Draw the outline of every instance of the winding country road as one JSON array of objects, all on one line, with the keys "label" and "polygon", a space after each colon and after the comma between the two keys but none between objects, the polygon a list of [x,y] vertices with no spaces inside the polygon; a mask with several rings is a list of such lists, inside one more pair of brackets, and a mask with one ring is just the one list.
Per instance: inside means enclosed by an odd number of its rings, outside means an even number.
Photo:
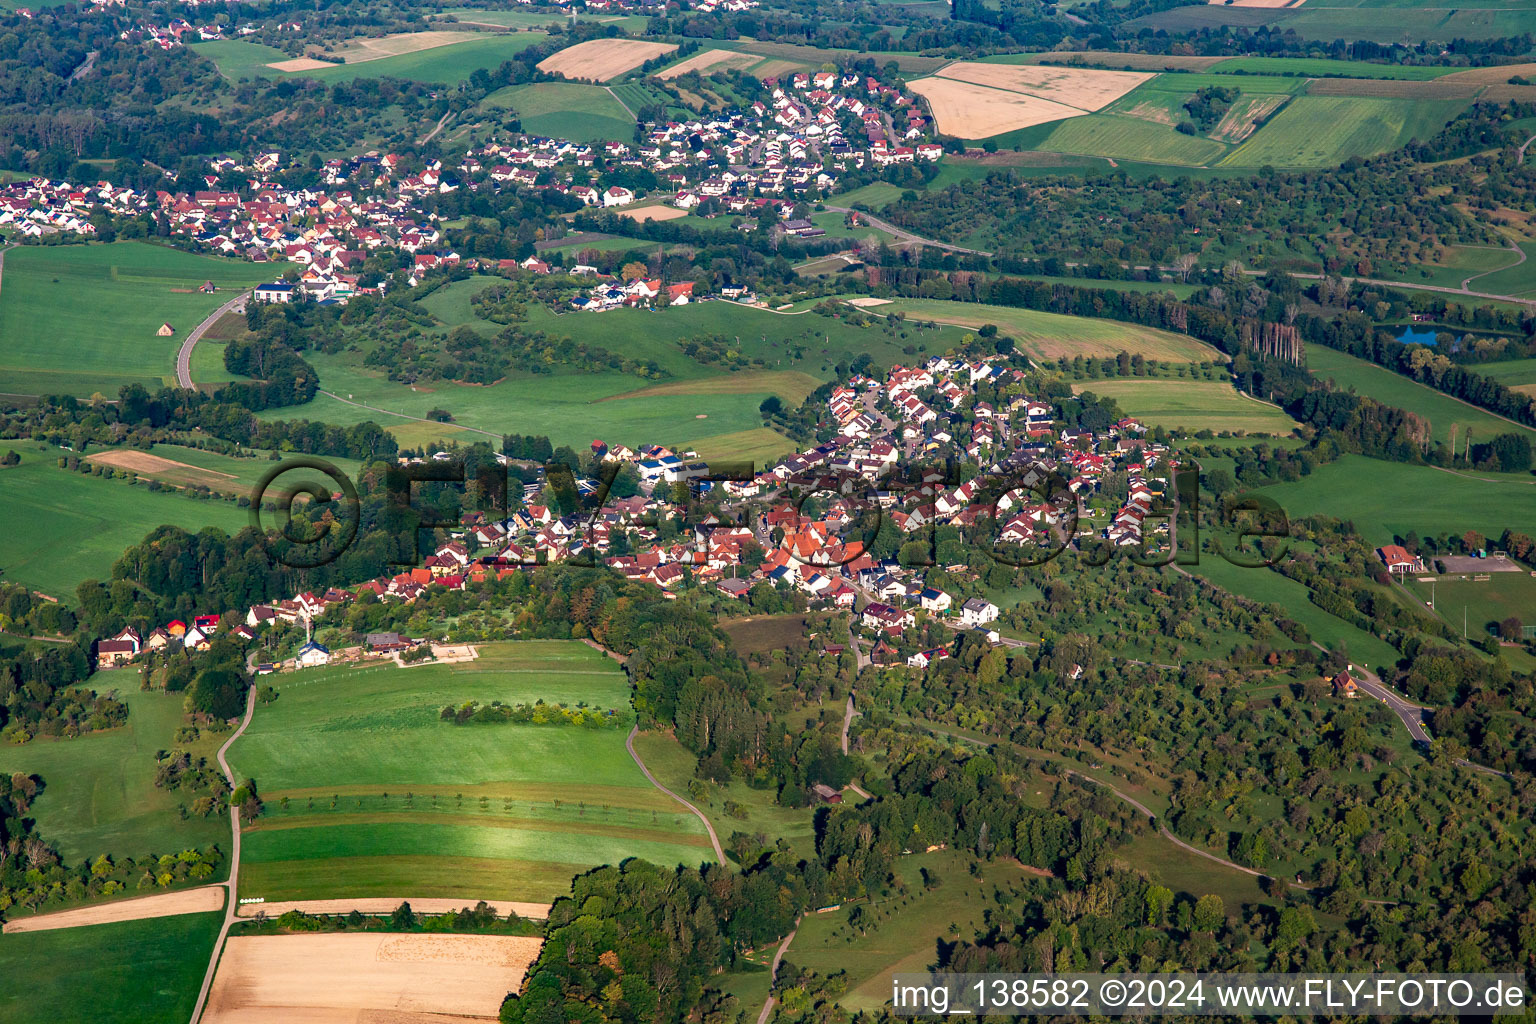
[{"label": "winding country road", "polygon": [[[849,731],[852,719],[860,713],[855,710],[853,696],[851,692],[847,700],[841,733],[841,751],[846,757],[849,749]],[[850,782],[847,787],[862,799],[872,799],[872,795],[854,782]]]},{"label": "winding country road", "polygon": [[[208,996],[221,953],[231,927],[236,921],[238,876],[241,847],[240,812],[238,805],[232,805],[230,811],[232,835],[230,874],[226,884],[228,892],[225,909],[225,919],[216,940],[199,994],[190,1019],[192,1024],[198,1024]],[[257,686],[252,684],[248,690],[245,713],[239,725],[231,735],[217,750],[216,759],[232,790],[237,783],[226,758],[226,752],[243,733],[252,719],[256,702]]]},{"label": "winding country road", "polygon": [[911,233],[867,212],[828,204],[824,209],[835,212],[853,213],[864,220],[869,226],[893,235],[899,242],[919,244],[953,252],[984,256],[992,256],[991,252],[974,249],[941,242]]},{"label": "winding country road", "polygon": [[717,860],[722,866],[727,864],[726,858],[713,826],[705,815],[693,804],[659,782],[644,763],[634,748],[633,741],[639,731],[638,726],[634,726],[626,738],[625,744],[630,756],[648,781],[659,790],[681,804],[698,817],[706,829]]},{"label": "winding country road", "polygon": [[244,304],[252,292],[246,291],[232,298],[221,305],[190,332],[182,343],[178,351],[176,363],[177,386],[190,389],[194,387],[190,369],[190,361],[193,350],[208,329],[227,313]]},{"label": "winding country road", "polygon": [[790,944],[796,935],[800,918],[797,918],[794,926],[778,947],[770,965],[770,993],[757,1019],[757,1024],[766,1024],[777,1001],[772,992],[772,986],[776,980],[777,972],[781,962]]}]

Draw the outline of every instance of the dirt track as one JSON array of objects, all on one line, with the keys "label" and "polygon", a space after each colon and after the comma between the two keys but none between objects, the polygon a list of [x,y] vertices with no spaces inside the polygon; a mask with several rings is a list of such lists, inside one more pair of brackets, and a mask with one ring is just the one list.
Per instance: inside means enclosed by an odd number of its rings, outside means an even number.
[{"label": "dirt track", "polygon": [[393,934],[255,935],[229,939],[202,1020],[211,1024],[356,1024],[360,1021],[412,1024],[457,1019],[494,1020],[506,995],[517,990],[541,946],[542,939],[510,936]]},{"label": "dirt track", "polygon": [[3,928],[4,934],[41,931],[180,915],[190,913],[218,911],[224,906],[225,886],[219,884],[39,915],[6,922]]}]

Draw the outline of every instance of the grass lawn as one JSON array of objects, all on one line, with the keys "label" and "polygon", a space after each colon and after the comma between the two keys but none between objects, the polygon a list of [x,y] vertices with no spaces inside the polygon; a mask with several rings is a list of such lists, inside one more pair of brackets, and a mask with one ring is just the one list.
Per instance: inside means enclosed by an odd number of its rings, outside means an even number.
[{"label": "grass lawn", "polygon": [[0,989],[0,1019],[12,1024],[53,1024],[60,1021],[89,1021],[93,1024],[181,1024],[189,1018],[222,920],[221,913],[205,913],[94,926],[0,936],[0,975],[8,980]]},{"label": "grass lawn", "polygon": [[1367,156],[1397,148],[1412,139],[1428,139],[1467,105],[1467,100],[1412,100],[1355,97],[1305,96],[1297,97],[1221,162],[1221,166],[1258,167],[1269,165],[1287,167],[1331,167],[1353,156]]},{"label": "grass lawn", "polygon": [[1280,503],[1292,519],[1310,515],[1325,515],[1353,521],[1364,538],[1378,545],[1392,542],[1394,536],[1448,532],[1458,535],[1469,529],[1497,538],[1505,528],[1526,529],[1536,520],[1536,485],[1513,475],[1502,478],[1481,473],[1463,475],[1425,466],[1413,466],[1376,460],[1356,455],[1346,455],[1295,482],[1275,484],[1260,489]]},{"label": "grass lawn", "polygon": [[1502,433],[1522,433],[1536,445],[1536,431],[1498,417],[1392,371],[1347,354],[1320,346],[1309,346],[1306,355],[1309,369],[1320,378],[1332,378],[1340,388],[1350,388],[1384,403],[1413,412],[1430,420],[1432,437],[1438,442],[1448,442],[1454,426],[1460,449],[1470,429],[1474,444]]},{"label": "grass lawn", "polygon": [[1113,379],[1098,381],[1073,382],[1074,392],[1088,391],[1105,398],[1114,398],[1126,413],[1150,425],[1195,432],[1201,429],[1243,431],[1249,434],[1288,435],[1298,424],[1282,410],[1239,392],[1229,382],[1144,379]]},{"label": "grass lawn", "polygon": [[912,320],[929,319],[975,329],[991,322],[1000,332],[1012,336],[1022,349],[1040,358],[1054,360],[1061,356],[1114,356],[1121,351],[1169,361],[1223,361],[1218,351],[1186,335],[1110,320],[1077,317],[1010,307],[925,299],[898,299],[865,309],[872,315],[901,314]]},{"label": "grass lawn", "polygon": [[[257,779],[269,811],[245,836],[243,858],[254,870],[249,891],[269,898],[374,893],[426,885],[445,895],[546,899],[566,891],[571,877],[586,867],[639,855],[660,863],[700,863],[711,855],[698,821],[647,782],[624,750],[630,689],[623,673],[611,659],[575,642],[547,641],[485,645],[478,660],[458,665],[335,667],[272,677],[280,698],[260,708],[229,757],[238,774]],[[522,724],[456,726],[439,720],[440,707],[470,700],[516,703],[540,700],[619,709],[626,725],[603,730]],[[398,857],[413,867],[408,875],[397,869],[376,881],[380,859]]]},{"label": "grass lawn", "polygon": [[602,140],[629,140],[633,134],[634,118],[606,87],[562,82],[540,82],[503,88],[486,97],[482,102],[485,107],[516,110],[525,132],[587,142]]},{"label": "grass lawn", "polygon": [[249,524],[249,512],[224,501],[202,500],[174,492],[151,492],[145,487],[59,469],[56,463],[60,451],[35,442],[9,442],[4,447],[14,447],[22,457],[21,465],[0,470],[0,495],[4,498],[8,528],[0,532],[0,567],[7,582],[19,583],[72,604],[77,585],[86,578],[108,578],[114,560],[159,525],[172,524],[194,531],[213,525],[233,534]]},{"label": "grass lawn", "polygon": [[[1468,637],[1478,639],[1496,631],[1497,624],[1510,616],[1518,617],[1524,625],[1536,625],[1536,580],[1527,571],[1486,573],[1488,580],[1476,580],[1471,573],[1440,575],[1433,586],[1408,578],[1404,584],[1419,602],[1428,602],[1433,596],[1438,614],[1450,625],[1460,630],[1465,620]],[[1429,575],[1435,575],[1431,562]]]},{"label": "grass lawn", "polygon": [[875,211],[898,200],[907,189],[885,182],[873,182],[856,189],[836,195],[831,201],[837,205],[850,208],[861,204]]},{"label": "grass lawn", "polygon": [[[549,435],[555,444],[588,445],[594,436],[618,443],[710,444],[711,440],[761,429],[760,403],[772,393],[791,401],[813,380],[818,383],[834,377],[837,363],[867,351],[882,366],[910,360],[903,348],[940,352],[957,342],[962,332],[949,327],[927,332],[912,325],[855,327],[842,319],[811,314],[785,315],[728,302],[702,302],[660,311],[627,309],[601,313],[554,314],[543,308],[530,309],[526,327],[657,362],[673,375],[656,392],[640,377],[621,373],[518,375],[486,388],[442,382],[413,389],[361,368],[358,355],[308,353],[328,391],[372,407],[419,418],[436,406],[452,410],[457,424],[485,430]],[[765,369],[732,374],[693,362],[680,349],[678,341],[701,333],[739,339],[739,352],[765,361]],[[300,416],[348,426],[369,418],[393,428],[389,416],[321,396],[305,407],[267,411],[262,417],[285,419]],[[411,424],[408,430],[424,442],[452,432],[436,425]],[[443,296],[439,308],[451,316],[462,295]],[[757,434],[754,448],[770,440]]]},{"label": "grass lawn", "polygon": [[[137,382],[153,391],[174,380],[175,356],[184,335],[230,297],[228,292],[270,279],[272,268],[231,260],[193,255],[141,241],[106,244],[17,247],[7,252],[0,301],[0,375],[6,392],[26,394],[67,393],[85,397],[97,392],[114,399],[120,387]],[[220,287],[220,293],[202,294],[195,289],[208,279]],[[157,328],[168,321],[177,332],[171,337],[157,337]]]},{"label": "grass lawn", "polygon": [[[899,857],[893,870],[908,888],[908,894],[846,905],[834,911],[806,915],[785,958],[826,975],[846,970],[849,989],[838,1002],[853,1011],[874,1010],[889,1003],[891,974],[898,972],[925,972],[939,961],[939,947],[959,939],[969,940],[985,929],[984,915],[997,892],[1040,892],[1046,883],[1024,872],[1016,863],[1000,860],[984,864],[980,879],[969,874],[970,855],[959,851],[940,851]],[[922,869],[936,874],[940,882],[935,889],[924,889]]]},{"label": "grass lawn", "polygon": [[[183,724],[183,695],[141,691],[137,669],[119,669],[95,674],[87,684],[102,694],[115,688],[131,710],[126,726],[73,739],[38,739],[20,746],[0,745],[0,771],[41,775],[46,787],[33,808],[40,833],[72,865],[108,852],[115,857],[174,852],[193,846],[229,845],[228,817],[220,814],[207,818],[181,819],[177,808],[191,799],[154,786],[156,751],[175,747],[174,734]],[[193,744],[181,746],[196,756],[211,757],[222,739],[206,732]]]},{"label": "grass lawn", "polygon": [[290,54],[278,49],[247,40],[233,39],[198,42],[189,47],[192,51],[213,61],[222,75],[233,82],[260,77],[279,78],[287,76],[267,65],[293,59]]}]

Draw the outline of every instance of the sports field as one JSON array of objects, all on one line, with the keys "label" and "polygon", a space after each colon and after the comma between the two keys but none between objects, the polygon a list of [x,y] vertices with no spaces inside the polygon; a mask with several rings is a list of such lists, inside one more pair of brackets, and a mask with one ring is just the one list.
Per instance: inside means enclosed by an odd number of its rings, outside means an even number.
[{"label": "sports field", "polygon": [[96,1024],[182,1024],[189,1019],[223,917],[218,913],[206,913],[71,929],[0,936],[0,976],[7,980],[0,988],[0,1019],[10,1024],[57,1024],[68,1020]]},{"label": "sports field", "polygon": [[[175,355],[184,335],[227,300],[234,291],[271,278],[273,267],[189,254],[142,241],[105,244],[15,248],[6,253],[0,305],[0,391],[24,394],[72,394],[84,397],[97,392],[114,399],[120,386],[138,382],[153,391],[174,379]],[[210,279],[220,290],[213,294],[200,293],[197,288]],[[161,323],[172,325],[174,336],[156,336]]]},{"label": "sports field", "polygon": [[72,603],[76,587],[84,578],[108,578],[112,564],[128,546],[138,543],[149,531],[165,523],[194,531],[213,525],[233,534],[249,524],[249,512],[227,502],[198,499],[175,492],[151,492],[145,487],[59,469],[56,458],[65,453],[36,442],[0,442],[0,450],[16,450],[22,457],[21,465],[0,469],[0,496],[4,497],[7,528],[0,532],[0,565],[6,579]]},{"label": "sports field", "polygon": [[486,97],[482,105],[491,108],[508,108],[517,111],[524,131],[584,142],[603,140],[629,140],[633,133],[634,118],[605,87],[562,82],[540,82],[501,89]]},{"label": "sports field", "polygon": [[1194,432],[1202,429],[1237,431],[1285,436],[1299,425],[1281,409],[1240,393],[1227,381],[1109,379],[1100,381],[1080,381],[1073,384],[1074,392],[1090,391],[1102,398],[1114,398],[1125,412],[1149,425]]},{"label": "sports field", "polygon": [[157,751],[177,747],[210,759],[221,739],[207,733],[192,744],[176,744],[174,736],[183,723],[183,695],[141,691],[138,669],[124,668],[94,674],[87,684],[101,694],[114,690],[130,707],[127,725],[73,739],[37,739],[22,745],[0,744],[0,771],[42,775],[46,785],[33,807],[39,830],[70,865],[108,853],[118,857],[170,852],[228,842],[229,826],[226,815],[182,819],[177,808],[191,797],[154,787]]},{"label": "sports field", "polygon": [[997,326],[1000,333],[1011,336],[1023,349],[1040,358],[1054,360],[1061,356],[1114,356],[1121,351],[1169,361],[1222,361],[1222,354],[1195,339],[1167,331],[1114,321],[1076,317],[1011,307],[921,299],[902,299],[868,310],[877,315],[899,313],[914,321],[928,319],[975,329],[989,323]]},{"label": "sports field", "polygon": [[1519,618],[1523,625],[1536,626],[1536,580],[1526,571],[1437,575],[1426,558],[1430,576],[1438,576],[1433,587],[1409,577],[1404,582],[1419,600],[1427,602],[1433,597],[1438,612],[1442,619],[1459,631],[1465,622],[1468,636],[1477,639],[1496,631],[1497,624],[1510,617]]},{"label": "sports field", "polygon": [[[259,710],[229,757],[239,776],[256,778],[268,811],[243,837],[242,890],[271,900],[412,893],[424,896],[548,900],[566,891],[571,877],[586,867],[639,855],[659,863],[699,863],[712,857],[698,821],[646,781],[625,751],[630,687],[615,662],[578,642],[535,642],[486,645],[476,661],[452,665],[320,669],[272,677],[280,698]],[[533,724],[455,725],[439,720],[440,707],[472,700],[529,703],[540,700],[618,709],[626,725],[603,729]]]},{"label": "sports field", "polygon": [[1340,388],[1353,388],[1359,393],[1430,419],[1433,440],[1448,443],[1454,426],[1459,448],[1465,445],[1467,434],[1470,429],[1474,445],[1501,433],[1523,433],[1536,445],[1536,431],[1500,418],[1394,372],[1341,352],[1313,345],[1307,349],[1308,366],[1318,378],[1333,379]]}]

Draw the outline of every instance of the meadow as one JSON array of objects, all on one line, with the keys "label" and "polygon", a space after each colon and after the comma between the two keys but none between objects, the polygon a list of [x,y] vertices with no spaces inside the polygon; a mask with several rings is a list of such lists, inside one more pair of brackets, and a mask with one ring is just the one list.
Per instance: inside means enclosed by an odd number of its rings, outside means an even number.
[{"label": "meadow", "polygon": [[202,500],[175,492],[151,492],[145,487],[64,470],[56,467],[61,451],[35,442],[9,442],[2,447],[17,450],[23,460],[18,466],[0,469],[0,495],[5,501],[7,529],[0,532],[0,564],[5,579],[72,603],[77,585],[86,578],[106,578],[115,559],[159,525],[176,524],[192,532],[213,525],[233,534],[249,524],[249,512],[224,501]]},{"label": "meadow", "polygon": [[[242,889],[271,898],[414,894],[544,900],[566,891],[571,877],[586,867],[639,855],[660,863],[700,863],[711,855],[698,821],[646,781],[623,747],[630,717],[628,681],[614,661],[574,641],[482,645],[480,659],[455,665],[336,667],[271,677],[279,699],[261,707],[229,757],[239,776],[256,778],[269,811],[244,837]],[[456,726],[438,719],[441,706],[472,701],[530,702],[541,700],[616,709],[624,724],[608,729],[510,724]],[[403,862],[391,871],[377,871],[385,858]]]},{"label": "meadow", "polygon": [[1525,359],[1479,365],[1474,368],[1476,372],[1499,381],[1508,387],[1536,396],[1536,359]]},{"label": "meadow", "polygon": [[1260,492],[1274,498],[1292,519],[1318,514],[1352,521],[1361,535],[1375,545],[1390,543],[1412,531],[1424,535],[1446,533],[1457,536],[1470,529],[1497,538],[1506,528],[1527,529],[1536,519],[1536,484],[1515,475],[1502,479],[1481,473],[1469,475],[1428,467],[1384,462],[1356,455],[1346,455],[1295,481],[1265,486]]},{"label": "meadow", "polygon": [[1340,389],[1354,388],[1357,392],[1387,404],[1408,410],[1429,419],[1433,440],[1448,443],[1454,426],[1458,440],[1458,449],[1464,447],[1469,429],[1475,444],[1501,433],[1522,433],[1536,443],[1536,431],[1496,416],[1387,369],[1338,351],[1320,346],[1311,346],[1306,354],[1309,369],[1320,379],[1333,379]]},{"label": "meadow", "polygon": [[[1227,58],[1207,69],[1214,74],[1318,77],[1339,76],[1357,78],[1414,81],[1426,81],[1454,72],[1456,68],[1448,66],[1413,66],[1320,58],[1248,57]],[[1246,89],[1246,81],[1239,86]]]},{"label": "meadow", "polygon": [[[237,290],[269,279],[273,269],[243,262],[193,255],[142,241],[105,244],[15,247],[6,254],[0,301],[0,374],[6,392],[25,394],[115,395],[122,386],[137,382],[152,390],[174,381],[175,355],[184,336]],[[157,337],[157,329],[166,321],[176,330],[172,337]],[[197,288],[210,279],[220,290],[204,295]]]},{"label": "meadow", "polygon": [[1398,148],[1413,139],[1428,139],[1468,104],[1465,100],[1404,100],[1380,98],[1327,96],[1300,96],[1291,101],[1251,137],[1221,161],[1221,165],[1235,167],[1287,166],[1292,167],[1329,167],[1355,156],[1368,156]]},{"label": "meadow", "polygon": [[[458,424],[487,431],[546,434],[558,445],[586,446],[595,437],[626,444],[651,442],[717,448],[763,426],[757,406],[772,393],[789,400],[804,393],[808,377],[820,382],[835,376],[837,363],[867,352],[884,367],[912,358],[904,350],[942,352],[959,340],[961,330],[919,330],[915,325],[855,327],[842,319],[811,314],[786,315],[728,302],[701,302],[659,311],[624,309],[601,313],[553,313],[543,307],[530,308],[526,327],[655,361],[672,375],[659,383],[664,393],[646,393],[647,381],[624,373],[516,375],[488,387],[440,383],[413,389],[360,368],[355,356],[308,353],[327,390],[371,408],[350,405],[322,395],[301,409],[271,410],[261,416],[284,419],[297,415],[345,425],[372,418],[404,438],[427,440],[453,432],[435,424],[398,423],[375,409],[419,417],[438,405],[452,411]],[[743,355],[764,359],[766,371],[795,371],[799,376],[757,376],[758,385],[745,392],[735,375],[692,361],[680,349],[677,341],[701,334],[738,338]],[[433,308],[446,317],[471,316],[465,293],[474,294],[472,285],[440,298]]]},{"label": "meadow", "polygon": [[1197,381],[1142,379],[1109,379],[1100,381],[1080,381],[1073,384],[1075,392],[1089,391],[1103,398],[1114,398],[1125,412],[1149,425],[1186,430],[1243,431],[1249,434],[1287,435],[1299,425],[1281,409],[1239,392],[1227,381]]},{"label": "meadow", "polygon": [[560,82],[540,82],[524,85],[506,87],[491,94],[482,101],[482,106],[493,109],[510,108],[518,113],[524,132],[567,138],[579,142],[593,142],[599,140],[629,140],[633,134],[634,117],[606,87]]},{"label": "meadow", "polygon": [[1128,159],[1149,163],[1201,166],[1215,162],[1226,153],[1225,147],[1211,140],[1179,133],[1173,127],[1108,113],[1064,120],[1039,147],[1044,150],[1069,154]]},{"label": "meadow", "polygon": [[895,299],[863,310],[879,317],[897,312],[911,320],[927,320],[973,328],[993,323],[1001,333],[1013,337],[1022,349],[1037,357],[1053,360],[1061,356],[1113,356],[1122,351],[1163,360],[1193,362],[1224,359],[1219,352],[1188,336],[1113,320],[1077,317],[1012,307],[922,299]]},{"label": "meadow", "polygon": [[8,982],[0,988],[0,1019],[12,1024],[55,1024],[60,1021],[89,1021],[93,1024],[182,1024],[189,1018],[222,920],[222,914],[204,913],[105,925],[0,936],[0,974]]},{"label": "meadow", "polygon": [[229,40],[196,44],[196,49],[214,60],[222,74],[235,81],[242,77],[310,78],[329,83],[376,77],[394,77],[412,81],[454,83],[466,80],[475,70],[495,68],[515,54],[546,38],[543,32],[524,31],[508,33],[487,33],[477,38],[442,46],[375,59],[289,72],[266,66],[292,59],[289,55],[265,46],[241,40]]},{"label": "meadow", "polygon": [[180,818],[178,807],[192,798],[155,787],[156,752],[177,747],[210,759],[222,738],[206,732],[193,744],[174,743],[175,732],[184,724],[183,694],[141,690],[138,669],[126,668],[96,673],[87,684],[101,694],[114,690],[130,707],[127,725],[70,739],[36,739],[24,745],[0,745],[0,771],[41,775],[46,786],[32,807],[39,831],[71,866],[107,853],[117,858],[176,852],[183,849],[229,843],[229,819],[222,813],[205,818]]}]

